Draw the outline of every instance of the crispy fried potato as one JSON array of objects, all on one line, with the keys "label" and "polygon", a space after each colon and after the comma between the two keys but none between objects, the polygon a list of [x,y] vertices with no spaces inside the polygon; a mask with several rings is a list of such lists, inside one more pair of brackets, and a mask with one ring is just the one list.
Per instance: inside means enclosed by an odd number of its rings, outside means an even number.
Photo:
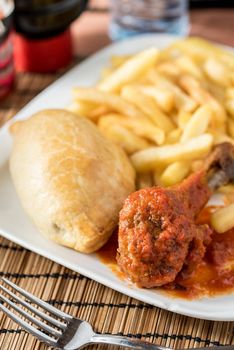
[{"label": "crispy fried potato", "polygon": [[135,55],[131,57],[126,61],[120,65],[120,67],[113,71],[113,73],[107,76],[98,86],[99,90],[110,92],[114,92],[119,91],[122,86],[133,81],[151,67],[155,64],[158,56],[158,50],[155,48],[150,48]]},{"label": "crispy fried potato", "polygon": [[144,94],[137,88],[129,85],[124,87],[121,92],[121,96],[126,100],[133,104],[141,110],[144,114],[148,116],[151,121],[160,128],[166,132],[168,132],[174,129],[174,125],[172,121],[170,119],[156,104],[152,98]]},{"label": "crispy fried potato", "polygon": [[230,100],[234,100],[234,87],[230,87],[228,88],[227,88],[225,92],[225,96],[227,100],[230,99]]},{"label": "crispy fried potato", "polygon": [[182,129],[181,128],[177,128],[171,131],[171,132],[167,134],[166,140],[166,144],[173,144],[179,142],[182,132]]},{"label": "crispy fried potato", "polygon": [[227,87],[231,85],[230,74],[230,73],[227,67],[221,62],[216,58],[212,57],[210,57],[205,61],[204,66],[204,70],[208,77],[215,83],[222,86],[223,87]]},{"label": "crispy fried potato", "polygon": [[175,59],[175,63],[178,68],[183,72],[193,76],[194,77],[200,80],[204,79],[203,78],[203,74],[202,71],[198,65],[194,62],[193,58],[188,55],[182,55]]},{"label": "crispy fried potato", "polygon": [[87,117],[93,121],[95,121],[95,122],[102,116],[108,113],[110,113],[111,109],[107,106],[103,105],[100,105],[96,107],[88,112],[87,113]]},{"label": "crispy fried potato", "polygon": [[195,37],[191,37],[185,39],[179,40],[173,44],[171,46],[171,51],[174,47],[174,51],[176,49],[183,53],[188,55],[193,58],[195,62],[199,65],[204,62],[204,60],[208,58],[209,57],[217,56],[221,53],[221,49],[207,41],[203,39]]},{"label": "crispy fried potato", "polygon": [[68,110],[72,112],[81,116],[82,116],[86,117],[93,109],[97,108],[97,104],[93,103],[86,102],[80,101],[74,101],[67,107],[67,111]]},{"label": "crispy fried potato", "polygon": [[110,113],[112,114],[107,114],[101,118],[100,122],[104,122],[107,125],[109,122],[109,125],[121,125],[132,132],[136,135],[144,138],[152,142],[160,145],[164,142],[165,138],[165,134],[162,129],[157,128],[154,124],[149,121],[142,119],[144,120],[137,119],[133,120],[122,115],[118,114]]},{"label": "crispy fried potato", "polygon": [[233,138],[234,141],[234,120],[233,120],[230,118],[228,118],[227,123],[227,129],[229,136]]},{"label": "crispy fried potato", "polygon": [[210,94],[207,90],[205,90],[197,80],[190,76],[186,75],[187,76],[182,76],[179,81],[180,86],[200,105],[209,104],[211,107],[213,111],[215,116],[214,121],[215,127],[218,127],[223,129],[224,122],[226,121],[227,116],[224,107],[219,103],[215,97]]},{"label": "crispy fried potato", "polygon": [[229,114],[233,119],[234,117],[234,99],[230,99],[226,101],[225,106]]},{"label": "crispy fried potato", "polygon": [[234,196],[234,184],[230,184],[226,185],[219,187],[218,192],[226,194],[233,194]]},{"label": "crispy fried potato", "polygon": [[137,182],[139,188],[155,185],[167,186],[178,182],[191,173],[201,169],[205,158],[215,144],[227,141],[234,144],[234,54],[202,39],[189,37],[179,40],[168,47],[161,50],[152,48],[132,55],[114,56],[110,58],[109,66],[104,67],[102,79],[95,87],[74,89],[74,102],[69,108],[93,121],[105,136],[122,147],[130,157],[137,171]]},{"label": "crispy fried potato", "polygon": [[174,94],[175,98],[175,103],[178,109],[178,110],[182,109],[188,112],[192,112],[196,109],[197,105],[197,102],[193,99],[191,98],[182,91],[179,86],[170,81],[166,78],[159,74],[156,70],[157,69],[151,69],[149,73],[149,80],[150,78],[152,84],[154,84],[159,87],[166,89]]},{"label": "crispy fried potato", "polygon": [[158,65],[157,66],[157,71],[167,78],[168,78],[173,81],[176,81],[181,74],[181,71],[178,66],[175,65],[174,62],[167,61],[169,62],[164,62]]},{"label": "crispy fried potato", "polygon": [[234,203],[231,204],[223,208],[221,208],[214,212],[211,216],[211,224],[215,230],[215,231],[219,233],[223,233],[230,229],[234,227]]},{"label": "crispy fried potato", "polygon": [[171,186],[176,184],[180,182],[189,174],[190,168],[189,162],[178,161],[173,163],[169,164],[162,174],[160,178],[160,182],[161,182],[163,186]]},{"label": "crispy fried potato", "polygon": [[129,55],[126,55],[120,56],[115,55],[113,56],[112,56],[110,60],[112,68],[118,68],[129,59],[133,56]]},{"label": "crispy fried potato", "polygon": [[234,145],[234,139],[231,137],[226,134],[228,133],[225,133],[221,131],[221,132],[218,130],[210,130],[208,129],[209,132],[213,132],[212,133],[214,140],[214,145],[216,145],[220,143],[227,142],[228,142]]},{"label": "crispy fried potato", "polygon": [[105,92],[99,90],[94,88],[74,88],[73,93],[75,100],[82,101],[87,101],[91,103],[94,103],[103,105],[108,107],[112,110],[116,111],[133,118],[142,118],[143,116],[143,112],[138,109],[133,105],[125,100],[119,96],[118,95]]},{"label": "crispy fried potato", "polygon": [[211,107],[207,104],[208,105],[204,105],[197,109],[197,110],[191,117],[185,126],[180,140],[183,143],[194,137],[204,134],[206,132],[212,117],[213,113]]},{"label": "crispy fried potato", "polygon": [[140,89],[144,94],[149,96],[153,98],[158,105],[164,112],[169,113],[173,110],[174,104],[175,102],[173,93],[165,89],[156,87],[157,86],[141,86]]},{"label": "crispy fried potato", "polygon": [[131,160],[136,170],[140,172],[154,170],[158,164],[169,164],[177,161],[184,160],[193,160],[203,156],[208,153],[211,149],[213,142],[213,136],[210,134],[204,134],[186,142],[182,144],[179,143],[171,145],[167,145],[159,147],[151,147],[147,149],[137,152],[131,156]]},{"label": "crispy fried potato", "polygon": [[110,124],[107,119],[107,122],[105,116],[104,118],[99,119],[98,126],[103,135],[117,144],[125,150],[127,154],[131,154],[135,152],[149,147],[150,145],[146,140],[136,135],[121,125],[111,124]]},{"label": "crispy fried potato", "polygon": [[182,110],[180,111],[179,112],[177,118],[177,123],[180,129],[181,129],[181,134],[182,132],[190,120],[192,116],[192,114],[183,110]]}]

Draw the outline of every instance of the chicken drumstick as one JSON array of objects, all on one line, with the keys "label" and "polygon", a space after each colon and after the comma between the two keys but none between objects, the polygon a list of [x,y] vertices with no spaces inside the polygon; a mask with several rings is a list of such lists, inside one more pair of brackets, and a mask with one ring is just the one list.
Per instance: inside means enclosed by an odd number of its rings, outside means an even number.
[{"label": "chicken drumstick", "polygon": [[149,288],[160,286],[174,281],[179,271],[193,267],[201,261],[205,253],[206,247],[211,241],[210,237],[212,232],[208,225],[196,225],[195,220],[197,215],[205,205],[213,192],[218,187],[234,180],[234,147],[228,143],[224,143],[215,147],[214,151],[208,159],[203,170],[192,175],[178,185],[168,188],[155,187],[143,189],[133,193],[127,198],[120,213],[119,226],[119,245],[117,259],[119,265],[126,276],[139,286]]}]

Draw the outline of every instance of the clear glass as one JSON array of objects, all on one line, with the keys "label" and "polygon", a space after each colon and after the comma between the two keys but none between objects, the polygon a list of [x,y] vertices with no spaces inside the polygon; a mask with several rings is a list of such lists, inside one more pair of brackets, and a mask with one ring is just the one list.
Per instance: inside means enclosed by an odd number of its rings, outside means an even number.
[{"label": "clear glass", "polygon": [[14,6],[13,1],[9,0],[0,0],[0,99],[6,96],[12,88],[14,83],[14,74],[13,55],[12,32],[12,17]]},{"label": "clear glass", "polygon": [[187,35],[189,27],[188,6],[188,0],[111,0],[111,16],[112,16],[109,30],[110,36],[113,40],[125,39],[126,37],[144,33],[168,33],[180,35]]}]

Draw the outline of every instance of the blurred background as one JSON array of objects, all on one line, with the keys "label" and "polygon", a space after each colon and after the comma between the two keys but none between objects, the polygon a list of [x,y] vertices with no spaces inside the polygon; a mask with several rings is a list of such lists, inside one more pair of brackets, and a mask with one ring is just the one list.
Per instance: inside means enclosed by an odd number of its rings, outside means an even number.
[{"label": "blurred background", "polygon": [[117,0],[0,0],[0,98],[8,93],[14,85],[15,71],[22,71],[42,73],[55,72],[90,55],[108,44],[112,41],[147,32],[176,34],[177,35],[190,35],[199,36],[223,44],[234,45],[234,0]]},{"label": "blurred background", "polygon": [[[234,0],[189,0],[189,7],[190,27],[189,34],[194,35],[198,35],[211,40],[224,44],[232,44],[234,47],[234,38],[233,34],[234,26]],[[110,42],[108,31],[110,20],[109,9],[110,11],[110,0],[90,0],[88,6],[88,10],[73,24],[72,29],[74,34],[77,39],[74,43],[75,45],[75,52],[81,56],[87,52],[94,52],[100,45],[100,41],[103,47]]]}]

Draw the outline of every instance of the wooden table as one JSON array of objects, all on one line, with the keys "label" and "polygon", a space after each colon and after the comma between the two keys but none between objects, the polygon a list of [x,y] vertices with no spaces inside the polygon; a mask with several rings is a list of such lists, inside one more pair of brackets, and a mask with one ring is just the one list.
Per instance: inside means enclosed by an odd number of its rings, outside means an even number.
[{"label": "wooden table", "polygon": [[[125,296],[65,268],[4,239],[0,237],[0,275],[8,277],[24,288],[63,310],[91,322],[97,332],[103,332],[115,334],[121,334],[144,339],[166,346],[179,347],[209,346],[223,344],[234,344],[234,322],[215,322],[186,317],[154,307]],[[76,57],[76,62],[109,43],[107,31],[110,16],[106,10],[107,2],[98,0],[91,3],[93,8],[98,6],[98,11],[92,10],[86,12],[74,23],[72,27]],[[225,44],[234,45],[234,9],[191,10],[191,34],[198,35]],[[46,75],[18,73],[16,86],[14,91],[5,101],[1,102],[0,111],[0,123],[2,124],[59,76],[62,72]],[[0,350],[45,349],[47,348],[25,332],[5,316],[0,314]]]}]

